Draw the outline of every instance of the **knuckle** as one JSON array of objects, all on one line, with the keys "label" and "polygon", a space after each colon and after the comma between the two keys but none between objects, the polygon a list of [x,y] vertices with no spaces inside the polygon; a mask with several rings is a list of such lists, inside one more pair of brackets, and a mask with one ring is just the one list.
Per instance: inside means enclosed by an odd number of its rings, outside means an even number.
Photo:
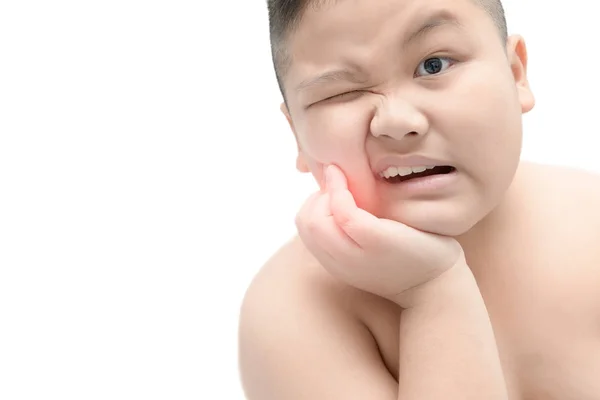
[{"label": "knuckle", "polygon": [[345,214],[338,214],[334,215],[335,221],[343,230],[352,230],[355,225],[355,222],[353,218],[349,215],[344,213]]}]

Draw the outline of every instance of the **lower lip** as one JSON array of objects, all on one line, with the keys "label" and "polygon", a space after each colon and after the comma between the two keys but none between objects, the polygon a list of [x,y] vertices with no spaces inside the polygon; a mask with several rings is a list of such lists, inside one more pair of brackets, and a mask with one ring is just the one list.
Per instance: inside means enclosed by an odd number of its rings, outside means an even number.
[{"label": "lower lip", "polygon": [[457,180],[457,172],[455,169],[453,172],[446,174],[441,174],[412,179],[402,182],[395,183],[383,182],[387,187],[396,188],[404,193],[412,195],[425,194],[430,194],[442,191],[452,186],[452,184]]}]

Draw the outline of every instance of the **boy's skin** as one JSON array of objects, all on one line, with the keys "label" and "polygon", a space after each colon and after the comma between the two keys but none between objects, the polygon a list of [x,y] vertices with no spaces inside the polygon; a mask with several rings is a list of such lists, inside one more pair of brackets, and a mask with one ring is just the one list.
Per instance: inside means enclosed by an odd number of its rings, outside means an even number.
[{"label": "boy's skin", "polygon": [[[299,236],[281,249],[257,275],[246,295],[240,319],[240,371],[247,399],[342,399],[346,400],[439,399],[600,399],[600,179],[595,175],[569,169],[519,162],[521,145],[521,116],[535,106],[526,76],[527,56],[523,39],[512,35],[505,46],[488,14],[468,0],[378,0],[376,8],[371,0],[343,0],[317,9],[309,8],[287,45],[293,60],[284,80],[287,102],[282,108],[298,141],[298,170],[312,173],[322,189],[308,200],[297,217]],[[405,186],[383,182],[377,175],[386,156],[401,164],[411,156],[426,156],[457,169],[451,183],[438,189],[408,191]],[[355,83],[342,76],[298,92],[297,86],[332,68],[346,67],[357,63],[365,72]],[[443,71],[429,75],[422,62],[433,57],[444,59]],[[426,21],[435,22],[409,42],[405,40]]]}]

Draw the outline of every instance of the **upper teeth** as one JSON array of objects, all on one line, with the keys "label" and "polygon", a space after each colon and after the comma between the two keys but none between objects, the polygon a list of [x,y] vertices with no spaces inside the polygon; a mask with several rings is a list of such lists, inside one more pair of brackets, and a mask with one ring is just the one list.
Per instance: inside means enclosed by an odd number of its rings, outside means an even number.
[{"label": "upper teeth", "polygon": [[426,171],[424,170],[432,169],[436,166],[414,166],[412,167],[390,167],[380,173],[380,176],[386,178],[391,178],[399,175],[402,176],[407,176],[413,173],[420,173]]}]

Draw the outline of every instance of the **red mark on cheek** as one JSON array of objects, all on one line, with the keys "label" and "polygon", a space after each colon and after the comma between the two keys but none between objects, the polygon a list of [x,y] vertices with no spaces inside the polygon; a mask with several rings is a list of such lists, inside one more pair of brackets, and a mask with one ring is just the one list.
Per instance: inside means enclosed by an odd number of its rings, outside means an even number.
[{"label": "red mark on cheek", "polygon": [[345,175],[346,177],[348,191],[351,193],[355,201],[360,208],[359,201],[359,200],[365,197],[366,191],[364,185],[359,184],[357,181],[353,180],[347,175]]},{"label": "red mark on cheek", "polygon": [[354,199],[357,206],[358,207],[366,211],[375,215],[377,211],[378,207],[379,201],[376,191],[376,187],[372,182],[368,181],[358,181],[348,181],[348,188]]}]

